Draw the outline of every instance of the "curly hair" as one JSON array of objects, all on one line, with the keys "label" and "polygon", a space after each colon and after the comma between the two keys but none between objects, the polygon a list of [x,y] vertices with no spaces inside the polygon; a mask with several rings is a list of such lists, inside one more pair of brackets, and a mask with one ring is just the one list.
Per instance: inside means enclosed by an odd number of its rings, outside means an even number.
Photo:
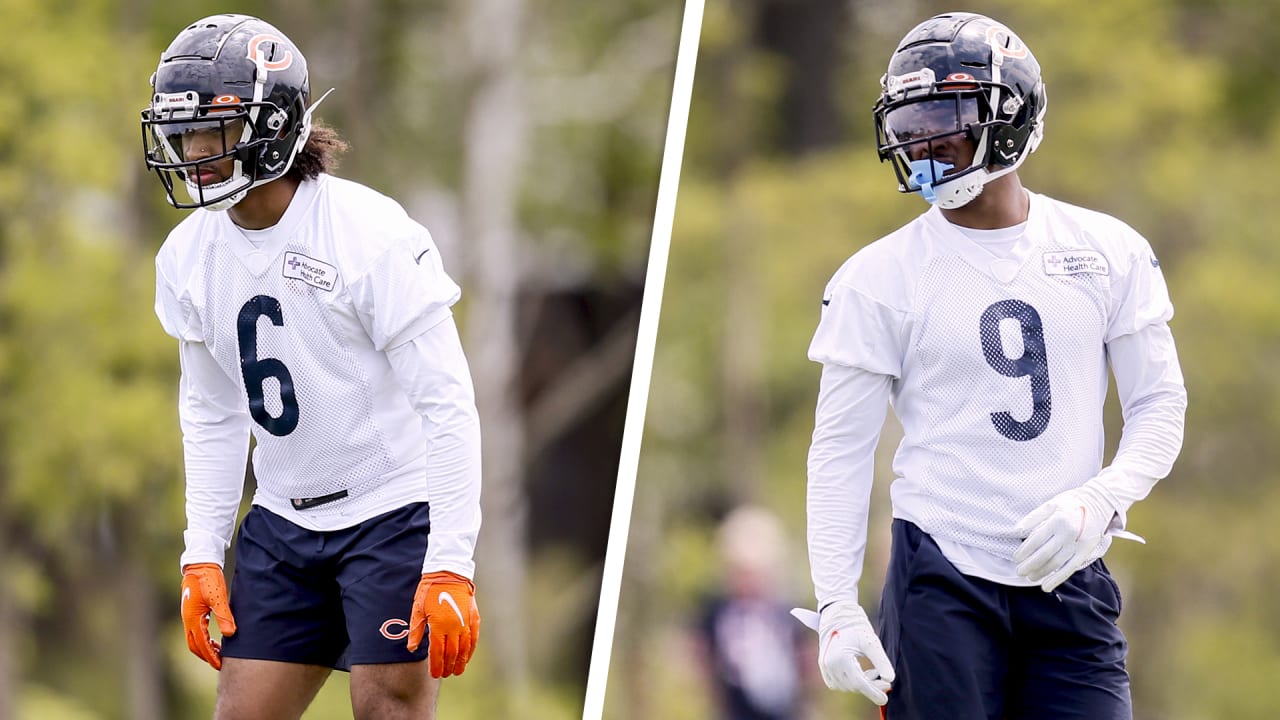
[{"label": "curly hair", "polygon": [[316,178],[320,173],[332,173],[338,166],[340,156],[350,148],[347,143],[336,130],[316,119],[313,124],[310,134],[303,148],[298,152],[286,177],[302,181]]}]

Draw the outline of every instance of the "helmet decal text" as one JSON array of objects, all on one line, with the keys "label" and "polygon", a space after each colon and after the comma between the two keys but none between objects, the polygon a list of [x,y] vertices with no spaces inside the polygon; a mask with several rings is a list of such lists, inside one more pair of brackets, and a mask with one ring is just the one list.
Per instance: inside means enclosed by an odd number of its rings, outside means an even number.
[{"label": "helmet decal text", "polygon": [[913,72],[900,75],[889,75],[882,81],[886,94],[893,97],[900,97],[910,92],[918,90],[931,90],[935,82],[935,74],[931,68],[926,67]]}]

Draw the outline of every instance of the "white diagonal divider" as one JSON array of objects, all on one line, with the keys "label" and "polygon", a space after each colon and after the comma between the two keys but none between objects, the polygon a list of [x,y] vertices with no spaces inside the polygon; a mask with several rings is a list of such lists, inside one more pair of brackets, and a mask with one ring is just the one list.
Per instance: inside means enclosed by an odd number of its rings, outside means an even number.
[{"label": "white diagonal divider", "polygon": [[704,0],[686,0],[676,63],[672,96],[641,310],[635,356],[601,588],[600,599],[583,710],[583,720],[601,720],[603,711],[627,543],[653,362],[656,337],[664,286],[704,7]]}]

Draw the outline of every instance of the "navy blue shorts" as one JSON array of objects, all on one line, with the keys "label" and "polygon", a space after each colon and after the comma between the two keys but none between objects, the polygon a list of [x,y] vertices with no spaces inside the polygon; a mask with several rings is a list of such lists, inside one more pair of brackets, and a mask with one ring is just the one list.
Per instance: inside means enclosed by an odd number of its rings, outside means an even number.
[{"label": "navy blue shorts", "polygon": [[1127,643],[1116,623],[1122,606],[1118,589],[1101,559],[1077,572],[1050,594],[1037,587],[1010,587],[959,573],[941,552],[934,541],[910,521],[893,520],[891,558],[881,602],[879,634],[897,675],[884,714],[888,720],[1129,720],[1132,716],[1128,673],[1125,667]]},{"label": "navy blue shorts", "polygon": [[230,605],[238,629],[235,635],[223,639],[223,654],[228,657],[269,660],[325,666],[348,671],[350,665],[413,662],[427,658],[427,639],[414,654],[407,651],[406,646],[412,601],[421,576],[430,525],[428,503],[414,503],[342,530],[323,532],[305,529],[258,506],[253,506],[241,523],[234,550],[235,567],[230,590]]}]

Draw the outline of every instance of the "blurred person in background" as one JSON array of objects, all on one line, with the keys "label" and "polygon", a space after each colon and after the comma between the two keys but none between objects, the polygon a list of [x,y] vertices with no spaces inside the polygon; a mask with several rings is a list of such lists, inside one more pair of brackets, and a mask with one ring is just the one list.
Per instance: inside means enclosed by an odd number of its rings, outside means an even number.
[{"label": "blurred person in background", "polygon": [[784,530],[775,515],[759,507],[740,506],[729,513],[719,527],[716,538],[724,575],[722,589],[705,601],[698,629],[699,654],[720,720],[796,720],[805,717],[805,694],[809,686],[811,638],[787,615],[791,602],[781,591],[779,579],[786,576]]},{"label": "blurred person in background", "polygon": [[[346,144],[330,129],[313,123],[306,59],[282,32],[257,17],[218,14],[198,21],[177,34],[152,77],[152,102],[143,112],[144,156],[175,208],[196,208],[173,230],[158,254],[156,311],[165,331],[180,342],[179,413],[185,448],[187,525],[182,563],[181,608],[189,649],[220,672],[215,718],[299,718],[334,667],[350,671],[353,712],[357,718],[433,718],[441,678],[463,672],[477,644],[480,620],[474,597],[474,545],[480,523],[480,438],[472,382],[450,309],[460,296],[429,233],[392,200],[363,186],[329,175]],[[250,431],[257,443],[252,462],[258,490],[237,534],[234,573],[229,594],[222,569],[241,500]],[[211,611],[224,637],[221,647],[208,633]]]},{"label": "blurred person in background", "polygon": [[[1114,537],[1126,537],[1126,513],[1170,470],[1182,443],[1186,393],[1168,322],[1174,313],[1157,259],[1145,239],[1122,221],[1024,190],[1016,170],[1041,141],[1047,102],[1039,66],[1028,47],[1008,28],[980,14],[951,13],[928,19],[906,35],[890,59],[874,113],[880,157],[894,164],[902,192],[919,193],[932,207],[908,225],[859,251],[842,266],[824,291],[821,318],[808,355],[823,366],[808,468],[808,543],[819,612],[805,618],[819,633],[819,666],[828,687],[870,697],[891,720],[947,718],[951,720],[1108,720],[1132,717],[1119,591],[1102,560]],[[893,463],[891,556],[875,631],[859,600],[873,470],[873,453],[890,401],[905,431]],[[1111,364],[1125,421],[1118,452],[1104,468],[1103,406]]]}]

